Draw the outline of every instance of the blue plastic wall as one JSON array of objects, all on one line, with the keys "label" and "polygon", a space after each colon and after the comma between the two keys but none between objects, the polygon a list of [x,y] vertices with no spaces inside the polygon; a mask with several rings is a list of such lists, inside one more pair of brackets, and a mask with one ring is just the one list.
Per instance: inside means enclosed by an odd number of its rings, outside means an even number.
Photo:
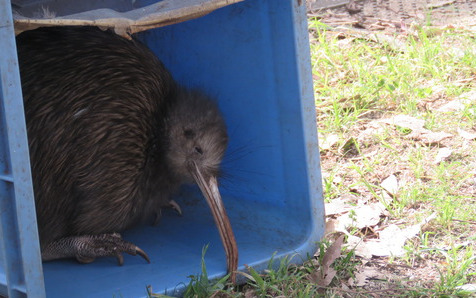
[{"label": "blue plastic wall", "polygon": [[[315,114],[310,63],[305,1],[289,0],[248,0],[218,10],[202,18],[141,33],[139,37],[156,53],[180,83],[189,87],[200,88],[215,97],[224,114],[230,134],[230,144],[223,165],[225,176],[221,181],[221,191],[238,242],[240,270],[244,270],[244,264],[264,269],[274,252],[278,258],[288,254],[296,255],[294,262],[301,262],[316,251],[316,243],[324,233],[324,217]],[[198,189],[194,186],[185,188],[176,200],[182,207],[184,215],[180,217],[171,212],[166,212],[158,227],[140,227],[123,234],[124,238],[137,244],[149,254],[152,264],[147,264],[139,257],[125,256],[124,265],[120,268],[114,258],[105,258],[88,265],[80,265],[73,260],[56,261],[43,264],[47,297],[131,297],[146,296],[146,286],[151,285],[154,292],[173,294],[175,290],[180,291],[189,280],[187,276],[200,273],[200,262],[203,245],[210,244],[205,259],[210,278],[222,276],[226,273],[226,263],[223,248],[211,214]],[[151,1],[138,1],[145,5]]]},{"label": "blue plastic wall", "polygon": [[37,232],[29,158],[25,124],[16,51],[12,18],[9,1],[0,0],[0,246],[0,294],[7,295],[12,298],[21,297],[42,297],[45,293]]}]

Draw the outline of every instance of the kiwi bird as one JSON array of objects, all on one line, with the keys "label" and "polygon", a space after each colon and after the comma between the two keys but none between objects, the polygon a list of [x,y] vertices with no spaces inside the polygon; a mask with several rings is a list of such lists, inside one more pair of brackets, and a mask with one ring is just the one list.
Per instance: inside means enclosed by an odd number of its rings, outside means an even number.
[{"label": "kiwi bird", "polygon": [[237,267],[238,253],[235,238],[218,189],[217,178],[228,141],[228,137],[224,120],[216,104],[202,92],[185,88],[176,83],[166,68],[148,48],[137,40],[129,40],[94,27],[49,27],[25,32],[16,37],[28,135],[42,260],[47,261],[62,258],[76,258],[79,262],[88,263],[99,257],[111,256],[118,258],[119,264],[123,263],[123,253],[141,256],[150,262],[146,252],[121,237],[119,233],[139,223],[157,222],[162,208],[171,207],[181,210],[171,197],[183,183],[197,183],[210,207],[226,252],[228,271],[233,274]]}]

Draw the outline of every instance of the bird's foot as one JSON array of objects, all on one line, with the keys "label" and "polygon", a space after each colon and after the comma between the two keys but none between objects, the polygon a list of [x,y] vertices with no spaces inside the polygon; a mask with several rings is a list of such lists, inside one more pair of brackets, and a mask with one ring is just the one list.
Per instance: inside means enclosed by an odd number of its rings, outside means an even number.
[{"label": "bird's foot", "polygon": [[90,263],[94,261],[96,257],[106,257],[111,256],[117,258],[120,266],[124,262],[122,254],[127,253],[134,256],[139,255],[145,259],[150,264],[150,259],[144,251],[134,244],[124,240],[122,238],[119,233],[112,233],[110,234],[75,236],[63,238],[51,243],[42,250],[42,260],[46,261],[63,258],[69,258],[73,257],[82,263]]}]

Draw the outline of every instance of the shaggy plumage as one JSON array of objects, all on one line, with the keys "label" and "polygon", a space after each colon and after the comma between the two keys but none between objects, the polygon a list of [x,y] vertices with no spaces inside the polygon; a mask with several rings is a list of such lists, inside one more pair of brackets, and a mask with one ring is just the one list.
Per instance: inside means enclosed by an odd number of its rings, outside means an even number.
[{"label": "shaggy plumage", "polygon": [[[43,260],[65,257],[74,257],[83,262],[93,261],[96,256],[109,255],[120,257],[120,252],[134,253],[135,246],[125,241],[115,234],[143,221],[154,221],[162,208],[170,205],[171,196],[182,183],[194,182],[195,165],[206,179],[216,176],[227,144],[226,127],[218,108],[208,97],[199,92],[187,90],[177,85],[170,74],[152,52],[138,41],[124,39],[110,32],[91,27],[53,27],[24,32],[17,37],[17,43],[29,141],[38,224]],[[107,253],[93,252],[80,247],[99,239]],[[108,243],[112,243],[111,251],[107,250]],[[127,248],[120,248],[124,242]]]}]

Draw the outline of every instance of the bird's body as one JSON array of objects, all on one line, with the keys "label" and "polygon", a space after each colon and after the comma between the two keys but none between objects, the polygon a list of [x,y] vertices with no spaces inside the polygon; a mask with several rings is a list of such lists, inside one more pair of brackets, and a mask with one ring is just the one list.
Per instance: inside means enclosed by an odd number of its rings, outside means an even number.
[{"label": "bird's body", "polygon": [[64,238],[120,232],[140,222],[155,220],[162,208],[170,205],[171,196],[182,183],[193,182],[195,167],[206,177],[216,177],[227,143],[226,127],[217,106],[201,93],[187,90],[179,86],[152,52],[139,42],[127,40],[109,32],[90,27],[40,28],[17,36],[17,43],[29,141],[38,225],[43,256],[47,247]]}]

